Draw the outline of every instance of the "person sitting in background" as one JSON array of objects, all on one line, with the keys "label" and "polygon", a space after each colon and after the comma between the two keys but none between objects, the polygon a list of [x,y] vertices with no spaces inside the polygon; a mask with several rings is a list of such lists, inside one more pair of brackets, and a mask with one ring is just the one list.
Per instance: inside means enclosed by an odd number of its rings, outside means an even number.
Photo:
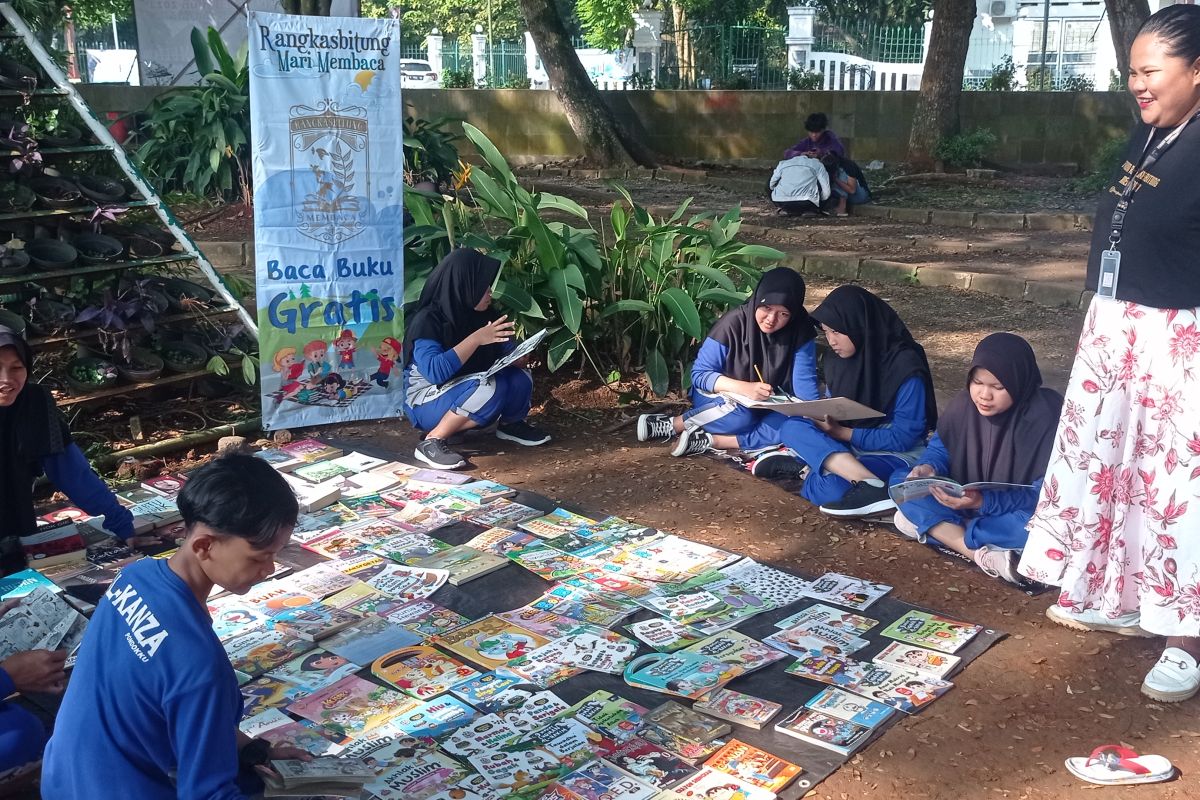
[{"label": "person sitting in background", "polygon": [[1021,583],[1016,571],[1017,555],[1024,547],[1028,536],[1026,527],[1034,511],[1051,452],[1063,401],[1061,394],[1044,387],[1033,349],[1022,337],[1009,333],[995,333],[983,339],[975,349],[965,389],[959,392],[939,419],[937,430],[921,458],[911,470],[900,469],[890,478],[893,485],[910,479],[944,476],[963,484],[985,482],[1014,484],[1025,488],[966,492],[959,498],[934,487],[932,494],[900,505],[893,522],[904,535],[924,542],[926,535],[975,562],[986,573],[1013,583]]},{"label": "person sitting in background", "polygon": [[799,155],[779,162],[769,182],[769,191],[772,202],[783,212],[793,215],[815,215],[820,213],[820,207],[831,197],[830,174],[820,160],[806,155]]},{"label": "person sitting in background", "polygon": [[861,205],[871,201],[871,196],[863,173],[860,167],[850,159],[841,157],[833,153],[828,153],[821,160],[830,174],[832,198],[834,202],[833,214],[840,217],[848,215],[847,205]]},{"label": "person sitting in background", "polygon": [[845,157],[846,153],[844,145],[828,127],[828,118],[826,114],[819,112],[809,114],[804,124],[807,136],[786,151],[783,158],[787,159],[802,155],[807,155],[819,159],[828,153],[832,153],[840,157]]},{"label": "person sitting in background", "polygon": [[137,545],[140,541],[134,534],[132,513],[118,503],[117,499],[92,469],[83,453],[72,440],[68,426],[47,388],[28,380],[33,364],[32,350],[21,334],[0,325],[0,573],[7,574],[24,569],[26,562],[19,537],[33,534],[37,528],[33,490],[35,478],[43,474],[79,508],[93,516],[104,516],[104,529]]},{"label": "person sitting in background", "polygon": [[[0,797],[23,788],[33,778],[46,741],[46,733],[42,724],[32,713],[12,702],[0,702]],[[7,697],[17,692],[62,693],[66,680],[64,666],[68,653],[64,651],[34,650],[14,654],[0,662],[0,697]],[[21,601],[13,599],[0,604],[0,618],[18,605]]]}]

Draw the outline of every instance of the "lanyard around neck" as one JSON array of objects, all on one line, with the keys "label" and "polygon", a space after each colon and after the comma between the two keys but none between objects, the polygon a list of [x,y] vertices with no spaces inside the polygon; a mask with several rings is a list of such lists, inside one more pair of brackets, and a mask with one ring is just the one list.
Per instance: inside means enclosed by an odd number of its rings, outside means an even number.
[{"label": "lanyard around neck", "polygon": [[1147,172],[1175,142],[1186,127],[1200,116],[1199,109],[1186,120],[1168,133],[1158,144],[1151,148],[1156,129],[1151,131],[1142,152],[1142,156],[1129,177],[1114,210],[1110,227],[1110,250],[1116,250],[1121,238],[1124,225],[1136,185],[1138,175]]}]

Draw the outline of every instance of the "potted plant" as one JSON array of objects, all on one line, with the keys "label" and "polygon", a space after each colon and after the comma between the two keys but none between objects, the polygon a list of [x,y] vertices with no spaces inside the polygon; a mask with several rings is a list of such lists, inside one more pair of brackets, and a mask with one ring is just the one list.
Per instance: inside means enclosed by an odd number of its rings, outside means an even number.
[{"label": "potted plant", "polygon": [[43,335],[49,335],[55,332],[66,328],[74,322],[77,313],[75,307],[69,303],[48,297],[35,297],[28,300],[30,326]]},{"label": "potted plant", "polygon": [[29,180],[29,186],[34,192],[42,204],[53,209],[69,208],[80,203],[83,195],[79,188],[72,182],[63,178],[44,175]]},{"label": "potted plant", "polygon": [[0,247],[0,276],[10,276],[25,272],[29,265],[31,259],[24,249],[24,243],[17,239],[13,239],[7,244]]},{"label": "potted plant", "polygon": [[90,199],[99,204],[110,204],[118,202],[126,196],[126,187],[118,180],[104,176],[85,174],[75,176],[75,181],[82,193]]},{"label": "potted plant", "polygon": [[68,384],[72,389],[82,394],[88,393],[111,386],[117,381],[118,373],[115,365],[111,362],[95,356],[77,356],[68,363],[66,368],[65,377]]},{"label": "potted plant", "polygon": [[165,341],[159,348],[159,352],[167,368],[178,373],[185,373],[201,369],[207,362],[208,356],[203,347],[197,344],[180,339]]},{"label": "potted plant", "polygon": [[50,271],[64,269],[73,265],[78,257],[78,253],[74,247],[57,239],[45,238],[34,239],[26,243],[25,250],[28,256],[35,266],[42,270]]},{"label": "potted plant", "polygon": [[82,140],[83,135],[80,129],[73,125],[64,123],[60,123],[39,138],[42,147],[54,148],[69,147],[77,144]]},{"label": "potted plant", "polygon": [[31,189],[23,185],[9,182],[0,184],[0,213],[10,213],[28,211],[36,201],[36,196]]},{"label": "potted plant", "polygon": [[113,261],[124,253],[124,245],[118,240],[112,237],[99,234],[84,233],[75,237],[72,244],[78,252],[80,259],[86,263],[92,264]]},{"label": "potted plant", "polygon": [[121,376],[132,383],[139,383],[152,380],[161,374],[165,365],[164,359],[150,349],[139,347],[132,347],[124,358],[116,362],[117,369]]},{"label": "potted plant", "polygon": [[8,171],[11,175],[27,177],[37,174],[42,168],[42,157],[37,140],[32,136],[31,126],[17,118],[0,122],[0,147],[7,149],[9,158]]}]

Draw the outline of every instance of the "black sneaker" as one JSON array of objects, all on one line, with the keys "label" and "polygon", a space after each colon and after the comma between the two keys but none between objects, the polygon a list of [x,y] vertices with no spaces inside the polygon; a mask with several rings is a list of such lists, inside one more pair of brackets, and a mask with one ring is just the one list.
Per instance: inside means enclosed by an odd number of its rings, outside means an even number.
[{"label": "black sneaker", "polygon": [[750,471],[753,475],[771,480],[782,479],[800,479],[806,477],[808,466],[798,459],[793,451],[789,449],[780,449],[763,454],[753,461]]},{"label": "black sneaker", "polygon": [[701,428],[686,428],[681,434],[678,442],[671,452],[672,457],[683,457],[705,453],[712,449],[712,437]]},{"label": "black sneaker", "polygon": [[466,460],[458,453],[448,448],[445,440],[437,438],[428,438],[421,441],[415,449],[414,454],[417,459],[434,469],[451,470],[459,468],[466,464]]},{"label": "black sneaker", "polygon": [[663,414],[643,414],[638,418],[637,427],[637,437],[639,442],[656,441],[668,441],[676,435],[671,416]]},{"label": "black sneaker", "polygon": [[505,440],[512,441],[524,446],[537,446],[549,442],[551,438],[549,434],[521,420],[515,422],[499,424],[495,432],[496,437]]},{"label": "black sneaker", "polygon": [[886,485],[876,486],[864,481],[854,483],[841,499],[821,506],[819,510],[823,513],[836,517],[858,518],[872,516],[896,507],[889,495]]}]

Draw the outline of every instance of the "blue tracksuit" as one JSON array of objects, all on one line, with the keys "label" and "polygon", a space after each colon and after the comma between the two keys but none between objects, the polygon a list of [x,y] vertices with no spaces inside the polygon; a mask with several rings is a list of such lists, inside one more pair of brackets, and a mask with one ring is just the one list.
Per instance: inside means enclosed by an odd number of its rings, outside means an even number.
[{"label": "blue tracksuit", "polygon": [[821,467],[829,456],[841,452],[852,452],[865,467],[885,482],[893,472],[914,460],[913,451],[920,447],[927,432],[925,415],[926,387],[920,376],[912,376],[901,385],[888,409],[884,409],[885,419],[874,427],[853,428],[850,444],[838,441],[824,433],[809,419],[790,416],[782,426],[782,443],[796,452],[801,460],[810,466],[811,472],[805,482],[801,495],[817,506],[840,499],[851,487],[850,481],[835,475],[822,473]]},{"label": "blue tracksuit", "polygon": [[[453,381],[463,365],[453,348],[445,348],[435,340],[421,339],[414,344],[413,362],[403,371],[404,391],[403,411],[417,429],[424,431],[433,430],[449,410],[467,417],[482,428],[496,421],[506,423],[524,420],[529,413],[532,393],[532,377],[528,371],[514,366],[507,367],[483,382],[476,378],[461,381],[441,391],[442,384]],[[506,352],[514,347],[510,342]]]},{"label": "blue tracksuit", "polygon": [[69,498],[74,505],[93,516],[104,516],[106,530],[123,539],[134,535],[132,514],[118,502],[113,494],[93,470],[81,450],[74,444],[70,444],[61,453],[43,458],[41,466],[49,481]]},{"label": "blue tracksuit", "polygon": [[[1039,477],[1030,488],[982,492],[983,504],[980,509],[965,513],[944,506],[930,495],[901,505],[900,510],[923,535],[942,522],[949,522],[963,527],[966,531],[965,545],[974,550],[985,544],[1006,549],[1023,549],[1028,535],[1026,527],[1036,507],[1042,481]],[[935,434],[917,464],[930,464],[938,475],[951,475],[950,456],[939,436]],[[890,477],[890,485],[903,482],[911,468],[907,466],[898,470]]]},{"label": "blue tracksuit", "polygon": [[[728,350],[727,346],[711,338],[705,338],[692,367],[690,392],[693,408],[683,414],[685,425],[690,420],[712,434],[737,435],[739,448],[743,450],[757,450],[781,444],[781,429],[788,417],[778,413],[747,408],[716,394],[715,385],[718,378],[722,377]],[[810,340],[797,349],[793,359],[792,374],[792,394],[803,400],[817,399],[819,393],[816,375],[816,356],[815,341]]]}]

